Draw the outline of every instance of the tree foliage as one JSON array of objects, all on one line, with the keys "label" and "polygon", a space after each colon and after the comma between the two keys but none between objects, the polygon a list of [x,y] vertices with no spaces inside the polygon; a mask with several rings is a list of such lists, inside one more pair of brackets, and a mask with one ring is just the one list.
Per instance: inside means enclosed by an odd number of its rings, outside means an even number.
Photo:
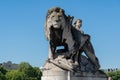
[{"label": "tree foliage", "polygon": [[27,77],[32,77],[34,75],[33,68],[29,63],[23,62],[19,64],[18,69],[19,72],[24,72],[22,73],[26,74]]},{"label": "tree foliage", "polygon": [[25,62],[21,62],[23,63],[20,63],[17,70],[9,70],[9,71],[0,66],[0,80],[41,80],[41,76],[42,74],[39,68],[40,67],[32,67],[29,63]]},{"label": "tree foliage", "polygon": [[108,72],[106,73],[108,77],[112,77],[113,80],[119,80],[120,78],[120,70],[116,71],[114,71]]},{"label": "tree foliage", "polygon": [[7,70],[5,69],[1,66],[0,67],[0,80],[6,80],[5,74],[7,73]]},{"label": "tree foliage", "polygon": [[0,67],[0,73],[5,74],[6,74],[7,70],[1,66]]},{"label": "tree foliage", "polygon": [[0,80],[6,80],[6,79],[5,75],[0,72]]},{"label": "tree foliage", "polygon": [[9,80],[26,80],[25,74],[22,72],[17,71],[19,70],[12,70],[6,73],[6,79]]},{"label": "tree foliage", "polygon": [[35,67],[33,68],[35,73],[34,74],[35,77],[39,80],[41,80],[42,73],[38,67]]},{"label": "tree foliage", "polygon": [[26,76],[28,80],[40,80],[42,74],[41,73],[40,69],[37,67],[32,67],[29,63],[23,62],[19,64],[18,71],[23,72]]}]

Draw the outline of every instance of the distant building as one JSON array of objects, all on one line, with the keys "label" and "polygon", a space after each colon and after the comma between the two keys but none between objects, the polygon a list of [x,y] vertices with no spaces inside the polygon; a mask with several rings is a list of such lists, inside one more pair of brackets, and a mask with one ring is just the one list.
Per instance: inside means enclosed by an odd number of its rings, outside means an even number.
[{"label": "distant building", "polygon": [[1,66],[9,70],[16,70],[18,68],[18,64],[13,63],[10,61],[6,62],[1,63]]}]

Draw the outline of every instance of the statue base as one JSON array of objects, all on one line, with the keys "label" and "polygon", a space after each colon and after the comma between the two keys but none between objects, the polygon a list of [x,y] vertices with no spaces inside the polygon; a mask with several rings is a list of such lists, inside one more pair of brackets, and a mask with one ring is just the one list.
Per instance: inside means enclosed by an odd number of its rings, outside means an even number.
[{"label": "statue base", "polygon": [[56,66],[57,65],[51,64],[53,63],[46,62],[42,70],[42,79],[40,80],[108,80],[107,77],[104,72],[103,72],[99,70],[95,72],[91,72],[81,71],[77,72],[65,70],[61,68]]},{"label": "statue base", "polygon": [[80,73],[76,73],[68,71],[44,71],[43,73],[42,80],[108,80],[106,76],[104,75],[98,75],[88,72],[90,73],[84,72]]}]

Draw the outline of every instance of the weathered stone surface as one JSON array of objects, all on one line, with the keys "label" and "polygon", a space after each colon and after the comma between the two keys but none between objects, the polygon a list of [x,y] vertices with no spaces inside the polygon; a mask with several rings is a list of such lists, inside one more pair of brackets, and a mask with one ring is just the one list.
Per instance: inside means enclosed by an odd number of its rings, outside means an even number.
[{"label": "weathered stone surface", "polygon": [[42,80],[107,80],[107,77],[103,74],[104,75],[100,75],[98,76],[96,72],[96,74],[84,72],[80,73],[76,73],[68,71],[54,71],[50,72],[52,71],[48,72],[50,71],[47,71],[43,72],[43,74],[45,76],[42,76]]},{"label": "weathered stone surface", "polygon": [[[66,66],[67,67],[68,67],[67,71],[65,67],[64,69],[65,65],[64,65],[60,63],[63,67],[64,66],[63,68],[60,67],[55,65],[52,63],[48,61],[47,60],[43,68],[42,69],[43,74],[42,79],[43,80],[107,80],[107,76],[101,71],[98,70],[97,72],[91,72],[91,70],[87,70],[89,71],[83,69],[82,68],[80,72],[76,72],[73,70],[74,71],[69,71],[72,70],[68,68],[70,67]],[[84,58],[86,58],[85,56]],[[86,62],[87,64],[87,61]]]},{"label": "weathered stone surface", "polygon": [[[101,71],[99,71],[100,66],[99,61],[95,54],[94,49],[91,42],[90,41],[90,37],[88,34],[84,34],[84,32],[80,29],[82,25],[82,20],[80,19],[76,20],[73,26],[73,21],[74,17],[72,16],[66,15],[64,10],[58,7],[55,7],[48,10],[46,18],[45,27],[45,33],[46,37],[49,42],[50,47],[49,48],[49,55],[47,60],[42,69],[43,74],[42,79],[43,80],[107,80],[106,74]],[[62,49],[57,49],[58,45],[59,46],[65,47]],[[81,53],[85,52],[85,56]]]}]

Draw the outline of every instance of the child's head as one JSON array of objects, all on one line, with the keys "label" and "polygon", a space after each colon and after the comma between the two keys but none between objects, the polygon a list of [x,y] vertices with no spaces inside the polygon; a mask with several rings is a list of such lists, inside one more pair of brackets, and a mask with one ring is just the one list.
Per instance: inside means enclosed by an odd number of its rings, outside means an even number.
[{"label": "child's head", "polygon": [[82,25],[82,20],[81,19],[77,19],[74,23],[75,27],[79,27],[79,29]]}]

